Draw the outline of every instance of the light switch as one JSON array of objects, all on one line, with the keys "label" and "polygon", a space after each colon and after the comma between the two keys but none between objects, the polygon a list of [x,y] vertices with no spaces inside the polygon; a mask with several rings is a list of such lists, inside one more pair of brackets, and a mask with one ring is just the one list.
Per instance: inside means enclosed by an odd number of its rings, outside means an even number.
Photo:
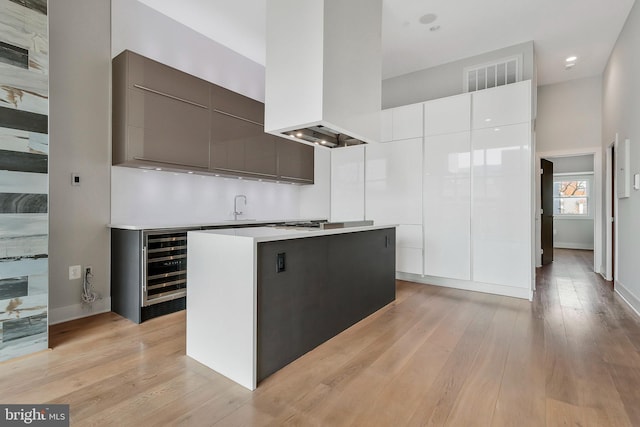
[{"label": "light switch", "polygon": [[74,186],[79,186],[80,184],[80,177],[78,173],[72,173],[71,176],[71,185]]}]

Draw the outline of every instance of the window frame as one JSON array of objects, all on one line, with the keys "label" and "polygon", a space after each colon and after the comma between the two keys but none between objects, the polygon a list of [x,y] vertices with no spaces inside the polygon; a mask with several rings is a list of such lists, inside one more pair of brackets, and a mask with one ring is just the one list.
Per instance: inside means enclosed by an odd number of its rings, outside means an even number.
[{"label": "window frame", "polygon": [[587,214],[564,214],[555,212],[555,200],[564,198],[568,199],[572,197],[564,197],[556,196],[554,191],[553,199],[554,199],[554,211],[553,213],[554,219],[567,219],[571,220],[580,219],[594,219],[594,198],[592,197],[593,177],[593,172],[588,172],[584,173],[553,173],[553,185],[555,190],[556,183],[562,181],[586,181],[586,196],[577,196],[587,199]]}]

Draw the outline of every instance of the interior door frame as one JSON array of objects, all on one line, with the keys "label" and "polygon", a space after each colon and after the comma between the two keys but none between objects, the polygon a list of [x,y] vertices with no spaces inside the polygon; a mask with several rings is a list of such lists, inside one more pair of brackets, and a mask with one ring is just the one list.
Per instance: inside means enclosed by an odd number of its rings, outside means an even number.
[{"label": "interior door frame", "polygon": [[[612,148],[618,150],[618,134],[616,133],[614,141],[607,146],[606,153],[606,170],[605,179],[606,183],[605,190],[606,209],[605,232],[605,268],[601,273],[604,278],[609,281],[613,280],[615,286],[615,281],[618,276],[617,272],[618,268],[618,212],[617,183],[615,179],[614,160],[612,153]],[[613,218],[613,231],[610,225],[610,219]]]},{"label": "interior door frame", "polygon": [[602,203],[602,147],[586,147],[569,150],[564,150],[544,152],[536,152],[536,162],[538,169],[535,178],[535,189],[534,193],[536,198],[535,223],[535,230],[536,234],[534,251],[536,263],[536,267],[541,267],[541,217],[540,213],[541,207],[541,182],[539,170],[540,160],[543,158],[547,159],[561,157],[569,157],[585,155],[594,155],[594,191],[591,192],[591,197],[594,203],[594,260],[593,268],[594,272],[602,274],[603,269],[602,262],[602,218],[603,214]]}]

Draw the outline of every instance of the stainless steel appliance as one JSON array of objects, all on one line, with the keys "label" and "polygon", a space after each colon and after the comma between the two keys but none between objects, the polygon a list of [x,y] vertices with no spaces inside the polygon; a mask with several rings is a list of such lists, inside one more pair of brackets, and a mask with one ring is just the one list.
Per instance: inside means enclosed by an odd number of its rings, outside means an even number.
[{"label": "stainless steel appliance", "polygon": [[168,232],[164,231],[148,232],[143,235],[144,242],[143,251],[144,271],[141,302],[143,307],[184,297],[186,296],[187,254],[187,231]]}]

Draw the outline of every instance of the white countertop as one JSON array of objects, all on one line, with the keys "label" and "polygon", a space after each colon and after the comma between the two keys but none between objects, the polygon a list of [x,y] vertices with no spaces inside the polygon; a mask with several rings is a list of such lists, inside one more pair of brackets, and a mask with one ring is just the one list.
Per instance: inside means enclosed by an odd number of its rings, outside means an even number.
[{"label": "white countertop", "polygon": [[319,221],[326,220],[321,218],[301,219],[296,219],[244,220],[228,220],[205,223],[174,223],[170,224],[164,223],[149,223],[127,224],[108,224],[107,227],[111,228],[129,230],[147,230],[170,229],[179,229],[209,227],[231,227],[245,225],[268,224],[278,223],[301,222]]},{"label": "white countertop", "polygon": [[396,227],[398,224],[388,224],[386,225],[377,225],[328,229],[283,227],[279,226],[271,227],[260,227],[208,230],[202,230],[188,231],[191,233],[205,234],[215,236],[231,236],[243,239],[252,239],[255,243],[262,242],[284,240],[331,235],[383,229]]}]

